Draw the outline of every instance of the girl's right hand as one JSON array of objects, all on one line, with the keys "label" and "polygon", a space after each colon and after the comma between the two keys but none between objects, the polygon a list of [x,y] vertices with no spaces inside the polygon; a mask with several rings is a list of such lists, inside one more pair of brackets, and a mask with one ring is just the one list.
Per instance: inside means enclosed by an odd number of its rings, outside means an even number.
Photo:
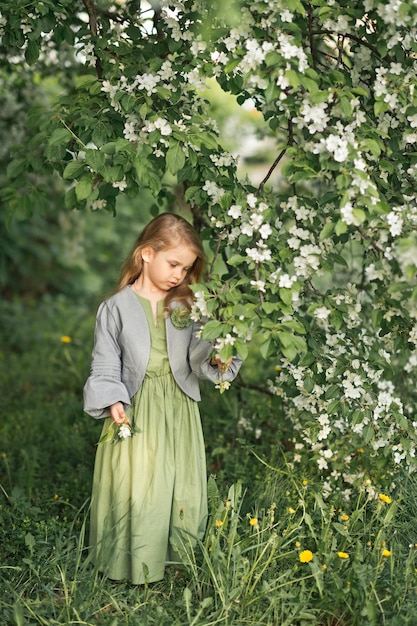
[{"label": "girl's right hand", "polygon": [[111,405],[110,408],[110,413],[113,420],[118,426],[124,423],[130,423],[130,422],[125,412],[123,402],[118,402]]}]

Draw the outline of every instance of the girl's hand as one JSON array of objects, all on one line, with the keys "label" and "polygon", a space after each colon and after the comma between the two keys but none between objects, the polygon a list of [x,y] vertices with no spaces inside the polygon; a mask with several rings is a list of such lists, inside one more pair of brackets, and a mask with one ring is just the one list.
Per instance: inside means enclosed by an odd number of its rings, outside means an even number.
[{"label": "girl's hand", "polygon": [[232,362],[232,357],[231,357],[226,361],[222,361],[222,359],[218,356],[213,356],[210,361],[210,365],[215,366],[217,365],[218,368],[220,373],[225,373],[229,367]]},{"label": "girl's hand", "polygon": [[130,422],[125,412],[123,402],[118,402],[110,406],[110,413],[113,420],[118,426],[124,423],[130,423]]}]

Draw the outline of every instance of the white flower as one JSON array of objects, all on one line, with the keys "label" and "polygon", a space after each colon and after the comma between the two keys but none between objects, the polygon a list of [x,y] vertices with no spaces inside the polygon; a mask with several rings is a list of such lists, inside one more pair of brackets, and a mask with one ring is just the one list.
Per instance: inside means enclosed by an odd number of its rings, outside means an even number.
[{"label": "white flower", "polygon": [[167,136],[171,134],[172,130],[169,124],[165,119],[161,118],[157,118],[154,123],[155,128],[160,130],[161,135]]},{"label": "white flower", "polygon": [[130,426],[125,423],[120,426],[120,427],[118,431],[118,435],[120,439],[124,439],[128,438],[132,436],[132,432]]},{"label": "white flower", "polygon": [[149,96],[156,92],[156,86],[160,80],[160,76],[157,76],[150,74],[145,73],[145,74],[137,76],[135,80],[136,85],[139,90],[145,90]]},{"label": "white flower", "polygon": [[232,205],[229,209],[228,211],[228,215],[232,217],[234,219],[238,219],[242,214],[242,207],[239,205]]},{"label": "white flower", "polygon": [[318,307],[314,312],[314,316],[318,319],[323,320],[327,320],[331,312],[327,307],[323,306],[324,307]]},{"label": "white flower", "polygon": [[265,292],[265,282],[261,280],[253,281],[253,280],[249,283],[253,286],[259,291]]}]

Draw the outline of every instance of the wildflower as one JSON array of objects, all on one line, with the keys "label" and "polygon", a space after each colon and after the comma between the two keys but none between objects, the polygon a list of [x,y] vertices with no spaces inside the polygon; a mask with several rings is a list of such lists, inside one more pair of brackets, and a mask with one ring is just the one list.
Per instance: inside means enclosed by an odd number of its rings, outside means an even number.
[{"label": "wildflower", "polygon": [[291,507],[290,506],[288,510],[290,514],[294,514],[296,513],[295,509],[294,509]]},{"label": "wildflower", "polygon": [[309,550],[303,550],[299,555],[299,559],[301,563],[307,563],[313,560],[313,553]]},{"label": "wildflower", "polygon": [[348,559],[349,557],[348,553],[340,551],[337,554],[340,559]]},{"label": "wildflower", "polygon": [[384,549],[382,552],[382,556],[385,557],[390,557],[391,555],[391,551],[387,549]]},{"label": "wildflower", "polygon": [[327,565],[325,564],[323,564],[322,567],[323,570],[326,570],[327,569]]},{"label": "wildflower", "polygon": [[72,340],[70,336],[65,335],[61,337],[61,342],[64,343],[71,343]]},{"label": "wildflower", "polygon": [[379,499],[387,504],[391,504],[392,503],[392,499],[388,496],[384,494],[380,493],[378,497]]},{"label": "wildflower", "polygon": [[343,516],[342,514],[341,520],[343,521],[347,521],[349,519],[349,515],[345,514]]},{"label": "wildflower", "polygon": [[296,545],[297,548],[301,546],[301,544],[298,540],[295,545]]},{"label": "wildflower", "polygon": [[303,486],[305,486],[309,483],[308,482],[307,480],[303,480],[302,483]]},{"label": "wildflower", "polygon": [[250,517],[249,524],[254,527],[258,526],[258,519],[255,517],[251,518]]},{"label": "wildflower", "polygon": [[58,494],[54,494],[53,498],[54,500],[58,500],[59,499],[59,495]]},{"label": "wildflower", "polygon": [[219,520],[216,520],[215,523],[215,527],[218,528],[222,527],[223,525],[223,521]]}]

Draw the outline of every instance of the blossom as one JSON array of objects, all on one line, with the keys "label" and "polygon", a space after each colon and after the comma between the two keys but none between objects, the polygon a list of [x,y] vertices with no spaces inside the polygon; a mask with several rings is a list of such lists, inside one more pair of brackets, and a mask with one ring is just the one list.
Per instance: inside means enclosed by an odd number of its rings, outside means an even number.
[{"label": "blossom", "polygon": [[391,555],[391,551],[387,549],[384,549],[382,552],[382,556],[386,557],[390,557]]},{"label": "blossom", "polygon": [[345,552],[341,551],[340,550],[337,554],[340,559],[344,560],[349,558],[349,554]]},{"label": "blossom", "polygon": [[120,426],[120,427],[118,431],[118,437],[123,440],[128,438],[132,436],[132,431],[129,425],[130,424],[125,423]]},{"label": "blossom", "polygon": [[216,520],[215,523],[215,527],[218,528],[222,527],[223,525],[223,521],[219,520]]},{"label": "blossom", "polygon": [[70,336],[66,335],[65,335],[61,337],[61,342],[63,343],[67,343],[65,344],[71,343],[72,340]]},{"label": "blossom", "polygon": [[387,504],[391,504],[392,503],[392,499],[388,496],[382,493],[381,492],[378,496],[379,500]]},{"label": "blossom", "polygon": [[301,563],[307,563],[313,560],[314,555],[313,554],[310,550],[303,550],[299,555],[299,559]]},{"label": "blossom", "polygon": [[239,205],[233,205],[229,208],[228,213],[228,215],[232,217],[234,219],[238,219],[242,214],[242,207]]},{"label": "blossom", "polygon": [[254,517],[252,517],[251,519],[250,517],[249,524],[254,527],[258,526],[258,518]]}]

